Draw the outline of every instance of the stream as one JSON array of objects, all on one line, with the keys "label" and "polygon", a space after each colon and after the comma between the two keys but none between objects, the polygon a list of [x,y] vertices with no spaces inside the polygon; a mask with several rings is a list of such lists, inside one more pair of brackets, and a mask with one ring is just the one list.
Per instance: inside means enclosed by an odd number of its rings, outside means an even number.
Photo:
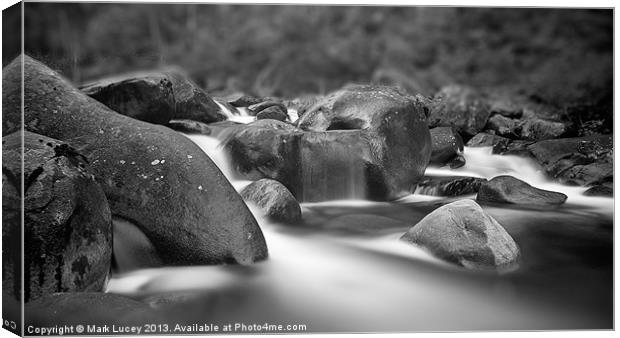
[{"label": "stream", "polygon": [[[402,242],[397,239],[431,211],[454,200],[476,196],[444,197],[428,196],[415,193],[394,202],[375,202],[360,200],[342,200],[302,204],[303,220],[298,224],[279,224],[264,219],[258,211],[251,208],[264,234],[269,251],[268,260],[249,266],[211,266],[171,267],[126,271],[112,275],[107,291],[161,305],[170,320],[216,323],[240,322],[249,323],[304,324],[309,332],[378,332],[480,330],[544,330],[613,328],[613,199],[581,195],[587,188],[566,186],[549,181],[532,160],[515,156],[492,155],[490,147],[476,148],[465,147],[464,154],[467,164],[458,170],[428,167],[426,174],[436,176],[472,176],[488,178],[509,174],[540,188],[561,192],[569,196],[565,204],[543,210],[510,206],[483,206],[507,231],[519,245],[522,255],[517,269],[503,273],[471,271],[443,262],[422,249]],[[208,154],[239,191],[251,181],[235,181],[217,139],[200,135],[186,135]]]}]

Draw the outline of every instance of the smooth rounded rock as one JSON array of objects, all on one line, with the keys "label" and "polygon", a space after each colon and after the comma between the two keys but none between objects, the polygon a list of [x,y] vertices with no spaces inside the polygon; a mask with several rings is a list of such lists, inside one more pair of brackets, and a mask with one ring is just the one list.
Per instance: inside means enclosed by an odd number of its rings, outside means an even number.
[{"label": "smooth rounded rock", "polygon": [[111,109],[124,115],[151,123],[165,124],[172,119],[188,119],[206,123],[225,120],[226,118],[217,104],[200,88],[180,72],[175,70],[168,71],[158,71],[123,74],[103,79],[83,85],[80,89],[86,94],[103,103]]},{"label": "smooth rounded rock", "polygon": [[521,252],[513,239],[497,221],[489,215],[475,201],[464,199],[445,205],[433,211],[421,220],[402,236],[401,240],[422,246],[438,257],[452,263],[471,269],[497,269],[512,268],[517,262]]},{"label": "smooth rounded rock", "polygon": [[301,209],[297,201],[287,188],[277,181],[269,179],[262,179],[252,183],[241,191],[241,195],[245,201],[253,203],[259,207],[264,213],[268,217],[273,220],[291,223],[297,222],[301,220]]},{"label": "smooth rounded rock", "polygon": [[22,78],[25,86],[24,126],[27,130],[68,142],[88,158],[96,179],[103,188],[114,216],[131,221],[147,236],[167,265],[182,265],[236,263],[250,263],[267,258],[267,249],[261,230],[243,200],[208,156],[189,139],[168,128],[139,121],[117,113],[73,87],[58,74],[36,60],[25,55],[23,73],[19,58],[3,69],[3,133],[9,133],[15,130],[22,118],[21,101]]},{"label": "smooth rounded rock", "polygon": [[564,194],[536,188],[523,181],[510,176],[505,175],[495,177],[487,182],[483,183],[478,190],[477,201],[483,202],[516,204],[533,205],[556,205],[564,203],[568,197]]},{"label": "smooth rounded rock", "polygon": [[[22,189],[14,185],[19,182],[21,167],[21,157],[23,149],[24,197],[23,205],[24,221],[24,256],[3,249],[3,282],[7,296],[13,295],[21,276],[15,276],[15,266],[24,264],[24,301],[30,301],[57,292],[101,291],[105,288],[111,263],[112,251],[112,234],[111,213],[104,193],[91,172],[87,159],[66,143],[30,132],[16,132],[3,138],[3,191],[11,195]],[[5,222],[3,226],[3,240],[5,244],[21,241],[20,222]],[[11,213],[15,210],[6,210],[3,204],[3,212]]]}]

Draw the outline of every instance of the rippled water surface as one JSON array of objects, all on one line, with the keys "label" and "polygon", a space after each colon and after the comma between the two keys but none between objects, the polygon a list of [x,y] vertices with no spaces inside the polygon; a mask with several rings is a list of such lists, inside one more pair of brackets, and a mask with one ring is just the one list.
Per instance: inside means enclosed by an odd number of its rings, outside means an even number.
[{"label": "rippled water surface", "polygon": [[[451,176],[462,175],[491,178],[498,175],[510,174],[540,188],[563,192],[569,196],[566,205],[543,210],[498,206],[484,206],[485,210],[501,223],[520,246],[522,256],[517,269],[501,273],[473,272],[442,262],[420,248],[403,243],[397,239],[432,210],[455,199],[414,194],[393,203],[379,203],[357,200],[334,201],[302,204],[303,220],[300,224],[287,225],[268,222],[254,210],[267,242],[270,257],[266,261],[250,266],[215,266],[148,269],[118,273],[110,280],[108,292],[124,294],[158,305],[172,318],[218,322],[234,321],[306,324],[309,331],[389,331],[611,328],[613,315],[613,199],[582,196],[583,188],[563,186],[546,180],[540,169],[530,160],[513,156],[492,155],[489,148],[465,148],[467,165],[457,170],[429,168],[427,174]],[[188,136],[208,153],[228,177],[232,178],[216,139],[204,136]],[[238,190],[250,182],[232,182]]]}]

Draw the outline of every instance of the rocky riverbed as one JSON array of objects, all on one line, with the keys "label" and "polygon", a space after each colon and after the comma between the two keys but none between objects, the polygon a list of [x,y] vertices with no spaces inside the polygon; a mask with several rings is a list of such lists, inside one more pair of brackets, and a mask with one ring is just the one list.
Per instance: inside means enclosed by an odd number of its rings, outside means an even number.
[{"label": "rocky riverbed", "polygon": [[[122,326],[147,322],[192,323],[264,322],[305,324],[309,331],[404,331],[486,329],[595,329],[612,327],[613,261],[613,136],[596,129],[597,123],[577,125],[557,107],[515,93],[511,96],[459,85],[447,86],[430,98],[395,87],[363,84],[349,85],[329,94],[301,99],[235,95],[214,98],[175,70],[116,75],[78,87],[30,56],[22,56],[3,69],[3,240],[7,243],[19,242],[20,180],[24,181],[25,300],[27,320],[38,324],[118,321]],[[6,250],[3,254],[3,286],[6,297],[18,297],[19,256]],[[21,107],[22,69],[24,84],[23,121]],[[24,149],[24,173],[19,164]]]}]

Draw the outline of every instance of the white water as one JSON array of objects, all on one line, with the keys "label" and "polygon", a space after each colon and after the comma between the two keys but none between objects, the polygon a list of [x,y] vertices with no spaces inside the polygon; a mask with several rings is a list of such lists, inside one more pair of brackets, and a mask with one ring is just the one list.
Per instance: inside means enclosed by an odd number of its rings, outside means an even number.
[{"label": "white water", "polygon": [[479,177],[489,179],[502,175],[509,175],[517,178],[537,188],[564,193],[568,197],[566,203],[586,206],[611,212],[613,209],[613,198],[585,196],[582,194],[589,188],[585,187],[564,185],[553,181],[546,177],[544,171],[533,159],[514,155],[502,155],[492,154],[492,147],[464,147],[464,154],[467,163],[462,167],[455,169],[431,167],[427,168],[425,174],[435,176],[464,176]]},{"label": "white water", "polygon": [[[222,113],[226,116],[229,121],[241,123],[246,124],[250,123],[256,120],[255,116],[250,115],[246,107],[233,107],[235,111],[232,111],[224,105],[216,100],[213,101],[219,106]],[[298,118],[298,112],[294,109],[288,109],[287,114],[290,122],[294,123]]]}]

